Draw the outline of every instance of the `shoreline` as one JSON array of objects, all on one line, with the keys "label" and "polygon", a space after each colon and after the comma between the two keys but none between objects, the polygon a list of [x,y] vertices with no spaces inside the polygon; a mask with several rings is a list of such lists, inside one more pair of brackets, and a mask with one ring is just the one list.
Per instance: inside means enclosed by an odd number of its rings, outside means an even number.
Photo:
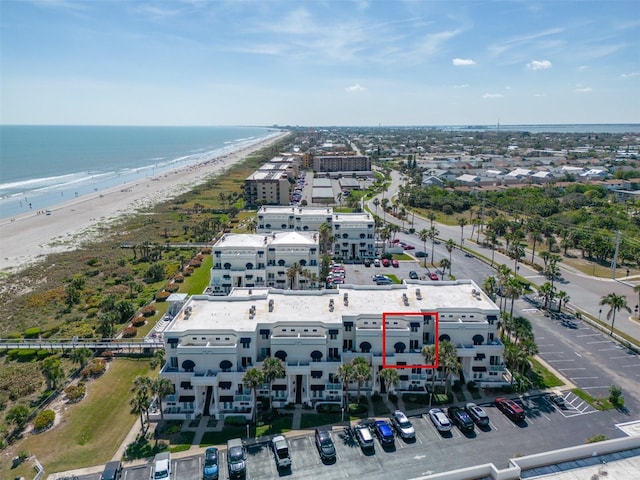
[{"label": "shoreline", "polygon": [[290,132],[283,132],[221,156],[209,158],[198,163],[180,167],[94,193],[85,195],[54,206],[46,210],[26,212],[11,218],[0,219],[0,273],[7,274],[16,273],[34,263],[43,260],[48,254],[73,250],[87,240],[98,234],[106,226],[124,215],[130,215],[168,200],[188,191],[251,154],[284,138]]}]

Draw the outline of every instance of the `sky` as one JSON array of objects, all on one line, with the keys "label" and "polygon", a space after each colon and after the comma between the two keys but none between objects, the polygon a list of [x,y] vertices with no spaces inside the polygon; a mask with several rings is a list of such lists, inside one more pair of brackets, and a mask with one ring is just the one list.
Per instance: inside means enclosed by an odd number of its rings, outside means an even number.
[{"label": "sky", "polygon": [[640,123],[640,1],[613,0],[601,1],[526,0],[522,1],[330,0],[303,1],[271,0],[135,0],[0,0],[0,124],[134,125],[292,125],[319,126],[462,125],[596,123]]}]

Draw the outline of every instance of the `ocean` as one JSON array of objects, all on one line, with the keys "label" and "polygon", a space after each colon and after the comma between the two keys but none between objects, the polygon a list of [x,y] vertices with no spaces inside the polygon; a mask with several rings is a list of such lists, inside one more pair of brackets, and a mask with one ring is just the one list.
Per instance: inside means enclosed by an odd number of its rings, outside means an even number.
[{"label": "ocean", "polygon": [[44,210],[77,197],[155,175],[165,171],[200,162],[229,153],[278,133],[275,129],[259,127],[142,127],[108,126],[24,126],[0,125],[0,218],[12,217],[33,210]]}]

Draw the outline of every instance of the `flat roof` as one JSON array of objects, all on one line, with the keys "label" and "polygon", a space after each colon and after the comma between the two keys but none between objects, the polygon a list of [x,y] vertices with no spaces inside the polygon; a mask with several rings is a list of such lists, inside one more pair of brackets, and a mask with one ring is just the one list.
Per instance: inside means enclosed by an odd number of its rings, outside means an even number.
[{"label": "flat roof", "polygon": [[270,245],[310,245],[317,244],[317,240],[313,238],[317,235],[313,232],[301,232],[297,231],[293,232],[276,232],[278,231],[267,234],[224,234],[213,247],[221,247],[254,248],[264,247]]},{"label": "flat roof", "polygon": [[[261,288],[235,288],[227,297],[200,295],[193,295],[184,305],[191,308],[190,316],[185,316],[184,308],[172,321],[165,333],[199,330],[216,330],[255,331],[258,324],[267,324],[276,322],[342,324],[343,318],[365,315],[379,318],[383,312],[412,312],[459,309],[485,310],[487,314],[498,314],[499,309],[472,280],[459,280],[451,282],[427,282],[415,281],[401,285],[385,286],[364,286],[344,285],[337,289],[325,290],[306,290],[302,291]],[[329,299],[334,299],[333,312],[329,308]],[[255,314],[251,317],[248,310],[255,305]],[[348,305],[344,305],[343,294],[348,294]],[[403,293],[408,296],[408,305],[404,304]],[[269,313],[269,303],[273,299],[273,310]],[[416,288],[420,289],[420,300],[416,295]]]},{"label": "flat roof", "polygon": [[324,216],[333,214],[333,207],[302,207],[280,206],[263,206],[258,210],[258,214],[283,215],[290,215],[292,214],[304,216]]}]

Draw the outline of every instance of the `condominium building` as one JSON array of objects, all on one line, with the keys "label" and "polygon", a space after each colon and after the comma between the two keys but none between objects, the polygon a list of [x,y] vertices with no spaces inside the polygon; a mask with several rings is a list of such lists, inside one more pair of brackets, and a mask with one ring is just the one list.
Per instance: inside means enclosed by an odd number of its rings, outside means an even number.
[{"label": "condominium building", "polygon": [[[371,380],[362,385],[362,394],[368,394],[383,389],[378,373],[386,365],[400,366],[400,384],[395,390],[422,390],[438,371],[427,367],[420,350],[423,346],[446,340],[456,345],[461,368],[459,375],[462,381],[474,380],[481,386],[504,385],[503,344],[499,341],[497,331],[498,307],[470,279],[449,282],[416,282],[390,286],[351,286],[334,290],[295,291],[260,288],[234,288],[228,297],[194,295],[183,302],[163,333],[167,360],[160,375],[173,383],[176,392],[165,398],[162,406],[166,419],[182,419],[201,414],[219,416],[230,414],[252,415],[253,393],[243,385],[244,372],[252,366],[259,367],[267,357],[277,357],[284,363],[285,377],[274,380],[270,392],[267,383],[257,389],[258,396],[271,396],[274,407],[295,404],[341,403],[343,387],[337,374],[339,366],[361,356],[371,365]],[[356,384],[347,387],[355,391]]]},{"label": "condominium building", "polygon": [[325,156],[315,156],[312,163],[314,172],[324,172],[347,171],[351,172],[360,171],[371,171],[371,158],[368,156],[342,155],[327,155]]},{"label": "condominium building", "polygon": [[[270,287],[299,289],[316,288],[319,272],[318,232],[275,232],[268,234],[225,234],[212,248],[213,262],[210,277],[210,283],[205,293],[212,295],[227,295],[234,287]],[[297,271],[289,269],[295,265],[299,267]]]},{"label": "condominium building", "polygon": [[268,232],[285,230],[304,231],[318,231],[323,223],[331,227],[334,240],[332,250],[335,257],[350,261],[375,257],[375,221],[369,213],[346,213],[334,214],[332,208],[286,207],[264,206],[259,209],[257,215],[257,232]]},{"label": "condominium building", "polygon": [[248,205],[288,205],[292,189],[292,185],[289,181],[289,175],[286,171],[278,170],[257,170],[246,179],[244,183],[244,198]]}]

